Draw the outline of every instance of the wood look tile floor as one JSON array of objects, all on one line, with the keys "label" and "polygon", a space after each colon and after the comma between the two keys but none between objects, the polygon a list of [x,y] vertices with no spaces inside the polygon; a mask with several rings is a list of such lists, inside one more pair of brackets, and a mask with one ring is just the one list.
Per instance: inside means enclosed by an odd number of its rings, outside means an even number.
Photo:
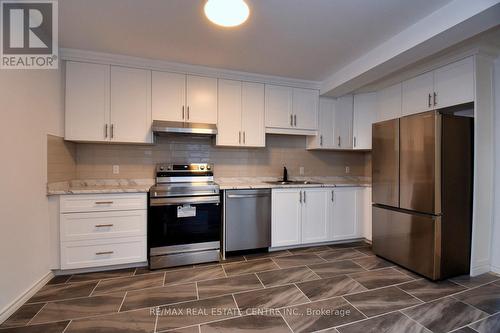
[{"label": "wood look tile floor", "polygon": [[500,332],[500,276],[488,273],[477,277],[462,276],[439,282],[433,282],[381,258],[376,257],[367,243],[355,242],[299,248],[269,253],[256,253],[231,257],[222,262],[152,271],[144,267],[55,277],[0,326],[0,333],[87,333],[101,332],[112,333],[131,332],[135,333],[158,332],[182,333],[269,332],[322,332],[326,333],[389,332],[436,333],[440,332],[481,333]]}]

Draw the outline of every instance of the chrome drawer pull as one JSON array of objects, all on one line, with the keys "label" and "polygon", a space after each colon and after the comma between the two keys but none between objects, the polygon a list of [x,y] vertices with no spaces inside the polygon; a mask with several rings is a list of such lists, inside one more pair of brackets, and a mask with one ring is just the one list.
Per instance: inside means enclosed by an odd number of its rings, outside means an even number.
[{"label": "chrome drawer pull", "polygon": [[115,202],[111,201],[96,201],[95,204],[99,204],[97,205],[104,204],[112,204]]},{"label": "chrome drawer pull", "polygon": [[112,254],[115,252],[113,251],[107,251],[103,252],[97,252],[94,254],[99,255],[105,255]]},{"label": "chrome drawer pull", "polygon": [[96,228],[113,227],[115,225],[113,224],[98,224],[100,225],[95,225]]}]

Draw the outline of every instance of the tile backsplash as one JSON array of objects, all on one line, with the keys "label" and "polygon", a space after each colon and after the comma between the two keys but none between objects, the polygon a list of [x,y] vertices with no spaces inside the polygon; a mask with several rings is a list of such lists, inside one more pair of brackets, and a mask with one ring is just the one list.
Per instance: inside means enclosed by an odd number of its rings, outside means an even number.
[{"label": "tile backsplash", "polygon": [[76,144],[71,142],[64,141],[61,137],[51,135],[47,135],[47,179],[48,183],[60,182],[75,179],[77,176],[76,153]]},{"label": "tile backsplash", "polygon": [[[144,178],[153,178],[155,165],[164,162],[181,163],[211,162],[215,164],[215,177],[263,176],[276,177],[281,176],[283,166],[286,166],[291,177],[299,175],[299,168],[304,167],[304,176],[337,176],[346,175],[345,170],[346,165],[351,169],[349,175],[358,176],[369,176],[371,160],[369,153],[362,152],[324,151],[306,151],[306,138],[302,136],[272,135],[266,135],[266,148],[243,148],[215,147],[213,138],[207,137],[178,136],[162,137],[157,138],[157,144],[152,146],[108,144],[76,144],[76,179]],[[113,165],[119,165],[119,174],[113,174]]]}]

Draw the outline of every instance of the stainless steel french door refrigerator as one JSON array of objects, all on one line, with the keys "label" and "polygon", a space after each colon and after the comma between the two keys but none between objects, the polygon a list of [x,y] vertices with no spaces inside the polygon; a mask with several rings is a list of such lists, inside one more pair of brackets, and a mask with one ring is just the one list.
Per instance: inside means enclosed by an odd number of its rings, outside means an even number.
[{"label": "stainless steel french door refrigerator", "polygon": [[473,118],[445,114],[439,111],[431,111],[373,124],[372,152],[373,212],[373,249],[376,254],[433,280],[443,279],[452,276],[469,273],[472,214],[473,150]]}]

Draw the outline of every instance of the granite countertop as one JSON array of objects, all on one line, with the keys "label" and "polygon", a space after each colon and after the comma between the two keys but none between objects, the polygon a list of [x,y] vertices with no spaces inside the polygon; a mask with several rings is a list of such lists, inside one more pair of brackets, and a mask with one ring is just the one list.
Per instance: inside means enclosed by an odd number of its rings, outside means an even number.
[{"label": "granite countertop", "polygon": [[53,183],[49,183],[47,186],[47,195],[81,194],[96,194],[119,193],[147,193],[152,185],[155,183],[154,179],[100,179],[98,180],[75,180]]},{"label": "granite countertop", "polygon": [[297,177],[290,179],[297,181],[308,181],[317,183],[315,184],[295,184],[289,185],[273,184],[265,183],[271,181],[276,181],[276,178],[272,177],[245,177],[223,178],[216,178],[216,183],[219,184],[221,190],[234,189],[247,189],[270,188],[284,188],[299,187],[303,188],[320,187],[367,187],[371,186],[371,177],[343,176],[328,176],[326,177]]}]

